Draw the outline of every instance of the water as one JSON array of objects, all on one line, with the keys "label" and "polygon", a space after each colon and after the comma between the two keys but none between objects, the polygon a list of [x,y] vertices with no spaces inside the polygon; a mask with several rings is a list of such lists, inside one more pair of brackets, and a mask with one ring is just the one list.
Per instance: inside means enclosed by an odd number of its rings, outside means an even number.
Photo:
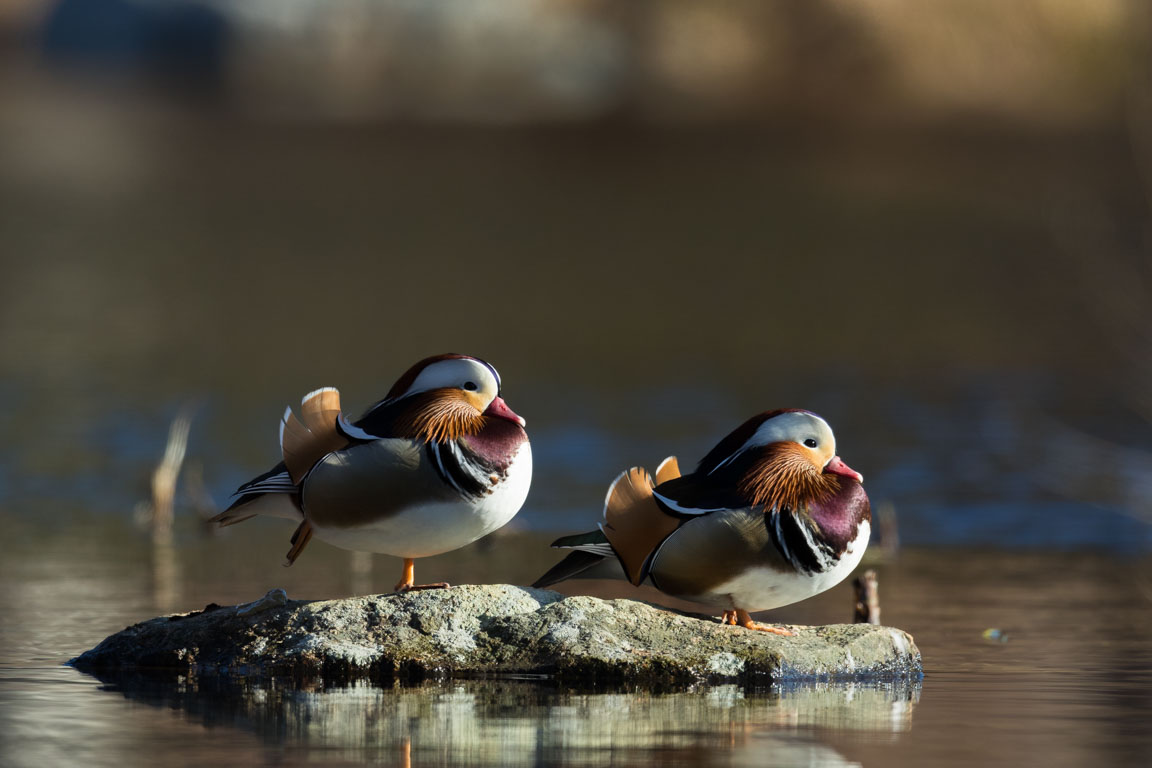
[{"label": "water", "polygon": [[[879,130],[447,130],[270,124],[161,109],[120,109],[84,91],[22,86],[4,69],[17,109],[0,110],[5,152],[0,169],[0,531],[0,766],[300,764],[683,765],[1147,765],[1152,755],[1152,449],[1143,190],[1127,138],[1111,130],[1038,133],[902,128]],[[422,580],[528,583],[554,562],[548,540],[593,524],[607,482],[623,468],[677,454],[687,467],[740,421],[768,407],[807,406],[831,420],[845,462],[864,473],[873,504],[892,521],[873,548],[885,622],[913,633],[925,657],[922,684],[570,691],[539,681],[500,679],[402,687],[298,688],[285,681],[95,680],[63,663],[125,625],[162,613],[251,600],[278,586],[297,599],[386,592],[400,574],[394,559],[358,560],[316,541],[292,569],[280,568],[292,525],[256,520],[215,536],[196,519],[276,459],[275,425],[283,406],[319,385],[337,384],[354,412],[372,402],[416,358],[452,349],[484,355],[502,371],[508,403],[528,419],[537,465],[528,505],[507,529],[464,550],[418,563]],[[175,414],[188,403],[195,412],[174,537],[158,544],[133,520]],[[845,586],[770,616],[793,623],[846,621],[852,612]],[[565,590],[659,598],[620,583],[580,582]]]},{"label": "water", "polygon": [[[95,765],[262,763],[401,764],[406,753],[413,765],[580,765],[660,763],[718,765],[969,764],[1142,765],[1152,749],[1152,560],[1094,554],[906,549],[896,561],[878,562],[885,622],[912,631],[926,659],[923,682],[897,685],[815,684],[751,690],[732,685],[671,690],[617,689],[567,690],[543,681],[492,679],[399,686],[300,687],[286,680],[153,679],[135,676],[101,681],[61,665],[65,660],[127,624],[163,611],[251,599],[271,586],[285,586],[293,597],[319,598],[383,590],[398,573],[397,560],[379,557],[365,573],[346,553],[315,546],[290,570],[278,566],[287,528],[273,523],[215,538],[182,526],[173,549],[153,550],[146,535],[129,525],[90,520],[54,533],[48,525],[8,525],[8,554],[0,565],[2,632],[0,636],[0,765],[27,766],[83,761]],[[500,535],[495,543],[420,562],[423,574],[437,578],[524,582],[539,573],[551,558],[539,533],[521,532]],[[844,621],[851,612],[851,593],[845,585],[809,602],[768,615],[795,622]],[[588,581],[566,589],[627,595],[630,586]]]}]

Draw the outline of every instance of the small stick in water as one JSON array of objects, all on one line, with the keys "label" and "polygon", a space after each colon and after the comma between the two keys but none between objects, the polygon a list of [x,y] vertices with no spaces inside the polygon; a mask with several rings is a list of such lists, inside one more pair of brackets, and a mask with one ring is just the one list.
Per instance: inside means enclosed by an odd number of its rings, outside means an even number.
[{"label": "small stick in water", "polygon": [[853,580],[855,592],[855,608],[854,623],[867,623],[876,625],[880,624],[880,609],[878,593],[878,579],[875,570],[869,569]]},{"label": "small stick in water", "polygon": [[192,415],[191,405],[184,405],[171,424],[163,458],[151,475],[152,502],[150,520],[154,541],[165,542],[171,541],[173,522],[175,487],[185,458]]}]

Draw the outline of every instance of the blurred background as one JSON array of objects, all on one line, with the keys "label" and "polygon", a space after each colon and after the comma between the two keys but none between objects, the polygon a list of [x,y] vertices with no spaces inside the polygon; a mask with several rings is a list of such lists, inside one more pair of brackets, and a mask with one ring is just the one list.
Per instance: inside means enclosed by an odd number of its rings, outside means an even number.
[{"label": "blurred background", "polygon": [[[219,707],[189,686],[191,729],[179,736],[168,713],[112,701],[60,663],[127,624],[160,613],[251,600],[277,586],[302,599],[386,591],[398,579],[399,560],[353,555],[315,541],[291,570],[280,567],[293,525],[261,519],[219,533],[203,525],[238,485],[278,461],[277,424],[284,407],[320,385],[339,386],[346,409],[358,415],[418,358],[450,350],[481,356],[501,370],[507,403],[527,419],[536,463],[528,504],[508,527],[464,550],[421,562],[425,580],[528,583],[556,561],[548,541],[595,524],[606,485],[621,469],[678,454],[687,468],[744,419],[770,407],[806,407],[830,420],[844,461],[863,473],[880,524],[868,564],[879,569],[884,620],[917,635],[935,697],[919,708],[908,754],[851,738],[831,742],[854,760],[987,762],[989,756],[1052,765],[1146,760],[1152,542],[1152,11],[1143,0],[631,0],[439,0],[0,0],[0,585],[0,720],[14,765],[61,762],[96,738],[124,766],[146,738],[160,749],[253,749],[252,760],[297,744],[367,750],[365,737],[313,741],[279,708],[265,734],[200,736]],[[848,621],[852,596],[848,585],[772,615],[778,621]],[[858,719],[906,731],[919,689],[889,695]],[[756,727],[797,721],[786,692],[749,716]],[[1095,616],[1116,634],[1064,631]],[[579,759],[527,749],[527,763]],[[835,705],[857,718],[852,693]]]},{"label": "blurred background", "polygon": [[147,492],[174,416],[188,408],[190,486],[182,475],[175,506],[207,510],[277,459],[276,422],[283,407],[319,385],[337,385],[353,413],[376,401],[414,360],[449,349],[482,356],[502,370],[508,402],[528,419],[537,457],[536,483],[516,528],[565,531],[597,515],[603,487],[620,468],[677,453],[690,464],[743,419],[768,407],[801,406],[823,413],[837,430],[844,459],[867,475],[873,500],[894,506],[904,544],[1146,549],[1152,541],[1152,383],[1149,224],[1152,163],[1152,16],[1143,2],[825,0],[768,2],[517,0],[498,4],[295,0],[1,0],[0,5],[0,294],[0,515],[53,531],[81,519],[124,520]]}]

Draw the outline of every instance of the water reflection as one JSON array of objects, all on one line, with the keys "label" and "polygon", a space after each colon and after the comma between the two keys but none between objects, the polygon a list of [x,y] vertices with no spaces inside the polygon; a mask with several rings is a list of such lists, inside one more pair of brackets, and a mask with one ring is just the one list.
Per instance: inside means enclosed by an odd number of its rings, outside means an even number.
[{"label": "water reflection", "polygon": [[182,581],[177,551],[169,535],[165,540],[153,540],[152,553],[152,583],[153,601],[160,613],[172,613],[177,611],[182,593],[181,585]]},{"label": "water reflection", "polygon": [[[923,696],[918,686],[806,685],[766,691],[733,687],[657,692],[628,689],[574,691],[521,680],[496,679],[410,687],[297,687],[283,681],[125,678],[101,681],[60,665],[114,631],[157,614],[171,598],[179,611],[250,600],[277,586],[302,599],[386,591],[391,585],[384,562],[358,577],[345,552],[324,546],[290,569],[280,567],[284,544],[274,520],[249,535],[202,538],[197,527],[176,525],[173,560],[163,566],[151,539],[128,522],[94,519],[57,529],[26,516],[3,517],[8,545],[0,570],[0,766],[69,764],[85,750],[98,751],[106,765],[139,764],[141,755],[163,754],[168,765],[401,762],[407,738],[413,764],[587,764],[839,765],[849,761],[890,766],[1005,764],[1145,764],[1152,742],[1147,727],[1152,708],[1152,612],[1148,611],[1152,561],[1097,554],[902,549],[897,560],[877,564],[885,622],[911,631],[925,657]],[[507,531],[487,547],[470,547],[428,563],[438,576],[453,582],[523,582],[538,574],[553,558],[540,534]],[[846,621],[852,613],[853,592],[847,585],[765,617],[799,624]],[[1006,632],[1007,643],[982,639],[988,627]],[[572,588],[583,592],[596,585],[583,581]]]},{"label": "water reflection", "polygon": [[820,729],[868,732],[890,740],[909,729],[920,692],[919,682],[884,685],[840,684],[797,685],[767,690],[748,690],[732,685],[662,693],[636,689],[589,692],[563,690],[541,683],[501,679],[386,687],[362,684],[326,689],[301,687],[274,680],[260,682],[179,678],[171,682],[137,676],[108,681],[110,687],[132,700],[182,712],[187,718],[207,726],[225,726],[256,734],[267,743],[311,750],[337,760],[378,760],[400,764],[410,751],[412,765],[599,765],[609,761],[646,762],[656,755],[662,761],[714,764],[812,764],[814,756],[832,766],[849,762],[818,738]]}]

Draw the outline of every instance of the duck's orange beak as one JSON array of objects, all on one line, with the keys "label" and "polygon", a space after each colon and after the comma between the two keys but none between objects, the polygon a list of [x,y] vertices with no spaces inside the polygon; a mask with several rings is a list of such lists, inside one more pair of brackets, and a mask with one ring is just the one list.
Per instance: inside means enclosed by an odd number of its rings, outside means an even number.
[{"label": "duck's orange beak", "polygon": [[497,395],[484,412],[487,415],[508,420],[518,424],[523,428],[526,424],[525,420],[510,409],[502,398]]},{"label": "duck's orange beak", "polygon": [[824,467],[823,472],[828,473],[835,474],[851,478],[860,483],[863,483],[863,476],[846,465],[839,456],[834,456]]}]

